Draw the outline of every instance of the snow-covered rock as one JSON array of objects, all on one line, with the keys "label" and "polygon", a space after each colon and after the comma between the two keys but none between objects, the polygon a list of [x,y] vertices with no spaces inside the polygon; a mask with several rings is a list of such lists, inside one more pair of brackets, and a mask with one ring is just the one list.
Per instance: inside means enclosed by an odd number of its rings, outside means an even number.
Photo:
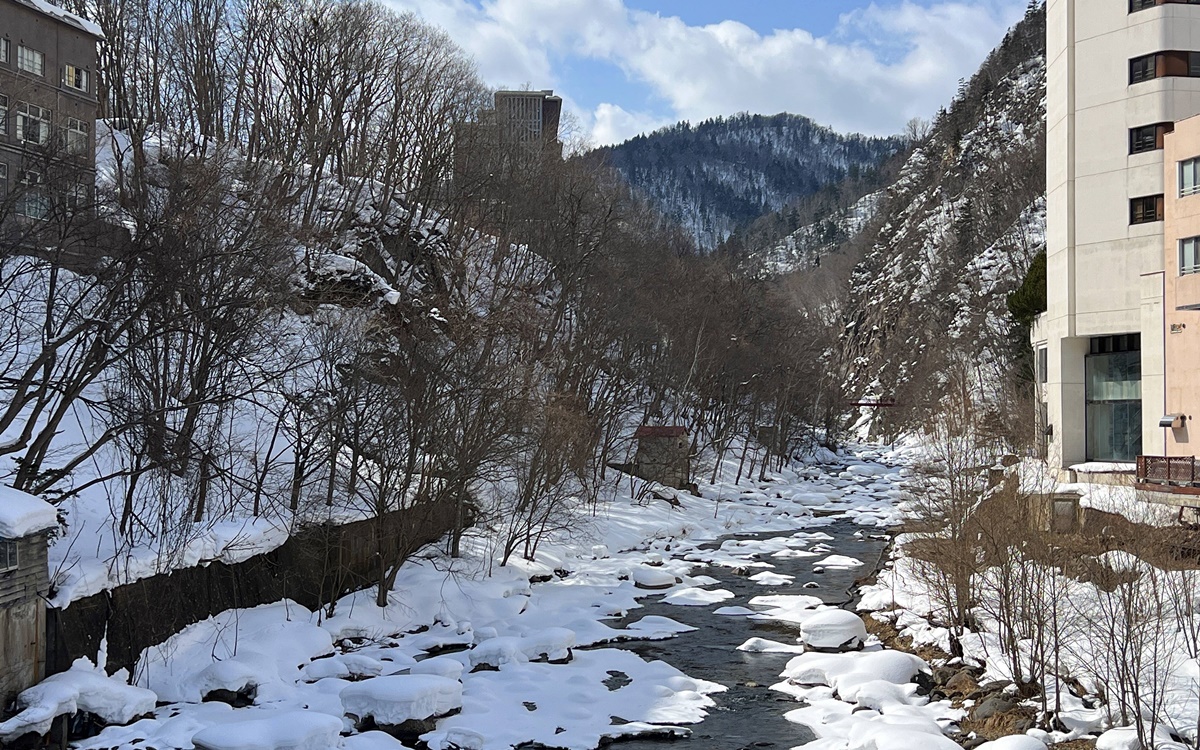
[{"label": "snow-covered rock", "polygon": [[734,594],[727,590],[721,589],[709,590],[693,587],[681,589],[665,596],[662,601],[669,604],[685,606],[706,606],[733,598]]},{"label": "snow-covered rock", "polygon": [[801,634],[800,641],[815,649],[851,650],[861,648],[867,637],[865,625],[861,617],[849,611],[840,609],[829,609],[815,613],[800,625]]},{"label": "snow-covered rock", "polygon": [[337,717],[313,711],[286,711],[265,717],[210,726],[196,733],[191,740],[197,750],[326,750],[337,747],[343,724]]},{"label": "snow-covered rock", "polygon": [[650,589],[663,589],[672,587],[678,582],[674,574],[660,567],[640,565],[633,568],[631,572],[631,578],[639,588]]},{"label": "snow-covered rock", "polygon": [[55,716],[75,714],[80,711],[94,714],[110,725],[126,724],[138,716],[153,712],[158,697],[151,691],[127,684],[115,676],[111,677],[99,670],[85,657],[75,662],[69,670],[51,676],[42,682],[20,693],[16,701],[20,710],[17,715],[0,724],[0,742],[9,741],[29,732],[42,735],[48,732]]},{"label": "snow-covered rock", "polygon": [[421,720],[443,715],[463,706],[462,684],[456,680],[434,675],[398,675],[373,678],[348,685],[341,691],[341,700],[346,713],[360,720],[370,717],[379,725],[398,725],[412,719]]}]

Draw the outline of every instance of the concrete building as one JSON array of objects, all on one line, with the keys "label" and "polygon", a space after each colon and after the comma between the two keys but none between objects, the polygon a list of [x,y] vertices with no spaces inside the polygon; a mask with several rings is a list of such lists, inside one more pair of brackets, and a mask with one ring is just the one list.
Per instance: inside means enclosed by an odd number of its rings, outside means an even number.
[{"label": "concrete building", "polygon": [[[1168,324],[1200,329],[1200,315],[1187,310],[1190,280],[1180,276],[1178,236],[1187,226],[1190,198],[1177,195],[1176,177],[1188,140],[1171,135],[1177,123],[1200,113],[1200,4],[1183,0],[1048,0],[1047,165],[1047,309],[1034,328],[1047,456],[1053,467],[1064,468],[1086,461],[1132,462],[1143,454],[1166,455],[1174,431],[1161,425],[1170,411],[1168,383],[1178,388],[1200,376],[1186,347],[1190,337],[1167,334]],[[1166,221],[1168,209],[1178,218]]]},{"label": "concrete building", "polygon": [[502,90],[495,93],[494,97],[496,120],[503,130],[506,140],[513,142],[536,142],[549,143],[558,141],[562,104],[562,97],[555,96],[552,90],[528,91],[510,91]]},{"label": "concrete building", "polygon": [[94,183],[95,145],[95,122],[97,114],[97,44],[103,37],[98,26],[42,0],[0,0],[0,206],[8,206],[0,213],[31,220],[46,220],[61,206],[71,207],[86,199]]}]

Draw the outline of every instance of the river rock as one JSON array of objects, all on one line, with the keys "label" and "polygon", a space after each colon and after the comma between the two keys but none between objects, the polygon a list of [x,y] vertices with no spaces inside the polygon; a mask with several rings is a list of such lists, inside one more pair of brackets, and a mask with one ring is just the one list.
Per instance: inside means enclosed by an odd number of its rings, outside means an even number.
[{"label": "river rock", "polygon": [[977,721],[985,721],[997,715],[1009,712],[1015,708],[1014,703],[1000,696],[992,695],[976,706],[972,712],[972,718]]},{"label": "river rock", "polygon": [[829,650],[844,651],[861,649],[867,637],[867,632],[862,618],[852,612],[840,609],[831,609],[818,612],[800,624],[800,641],[811,648],[818,650]]}]

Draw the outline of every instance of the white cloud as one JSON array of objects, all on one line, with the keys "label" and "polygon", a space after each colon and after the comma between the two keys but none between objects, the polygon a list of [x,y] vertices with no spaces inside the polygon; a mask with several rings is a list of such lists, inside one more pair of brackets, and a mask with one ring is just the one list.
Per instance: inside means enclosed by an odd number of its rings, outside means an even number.
[{"label": "white cloud", "polygon": [[597,144],[619,143],[642,133],[647,133],[673,123],[676,119],[658,117],[647,113],[629,112],[618,105],[610,103],[600,103],[591,116],[590,139]]},{"label": "white cloud", "polygon": [[655,101],[639,109],[628,102],[605,102],[575,110],[597,143],[607,143],[679,119],[697,120],[744,111],[768,114],[785,111],[803,114],[840,130],[879,134],[897,133],[911,116],[927,117],[950,99],[960,78],[969,77],[1024,9],[1025,0],[950,0],[926,7],[907,1],[872,5],[844,14],[834,34],[820,39],[801,29],[781,30],[764,36],[736,21],[693,27],[676,18],[627,9],[622,0],[486,0],[480,8],[465,0],[391,0],[395,6],[411,8],[445,28],[479,63],[485,79],[494,84],[558,88],[568,101],[588,99],[586,91],[562,91],[562,80],[556,74],[556,61],[582,58],[614,64],[628,80],[649,90]]}]

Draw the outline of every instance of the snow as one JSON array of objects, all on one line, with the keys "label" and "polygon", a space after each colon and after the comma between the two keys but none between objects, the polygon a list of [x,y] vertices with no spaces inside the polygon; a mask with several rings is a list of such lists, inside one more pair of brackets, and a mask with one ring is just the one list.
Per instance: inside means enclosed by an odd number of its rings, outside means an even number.
[{"label": "snow", "polygon": [[766,571],[750,576],[750,580],[754,581],[760,585],[771,586],[782,586],[790,584],[794,580],[794,576],[778,574]]},{"label": "snow", "polygon": [[242,721],[207,728],[193,735],[192,742],[198,750],[327,750],[338,745],[342,722],[336,717],[309,711],[289,711],[275,713],[269,717]]},{"label": "snow", "polygon": [[351,684],[341,691],[340,696],[345,713],[360,720],[371,717],[379,725],[399,725],[411,719],[421,720],[444,715],[463,706],[463,685],[456,679],[433,675],[400,675],[378,677]]},{"label": "snow", "polygon": [[674,574],[659,567],[653,567],[645,565],[640,565],[633,568],[630,576],[638,586],[649,589],[670,588],[676,584],[677,580]]},{"label": "snow", "polygon": [[831,609],[818,612],[800,624],[801,635],[800,639],[804,644],[817,649],[859,648],[867,640],[867,631],[861,618],[852,612],[839,609]]},{"label": "snow", "polygon": [[[724,686],[685,675],[673,666],[604,644],[675,637],[694,628],[661,616],[632,617],[644,599],[706,607],[733,598],[713,577],[693,574],[700,565],[756,570],[756,581],[783,581],[762,558],[789,551],[829,557],[832,538],[819,530],[834,519],[812,515],[817,509],[876,528],[896,522],[895,472],[885,467],[859,469],[845,478],[798,466],[769,481],[738,485],[725,480],[701,486],[703,498],[681,494],[678,508],[664,503],[641,504],[633,497],[613,492],[594,511],[583,509],[572,535],[544,543],[536,558],[500,567],[485,535],[467,534],[463,558],[450,560],[431,547],[402,566],[385,607],[377,607],[374,589],[347,595],[329,610],[314,612],[291,601],[225,612],[190,627],[143,653],[133,679],[164,704],[133,724],[107,727],[96,737],[79,743],[80,750],[129,746],[188,747],[194,734],[209,732],[217,743],[239,741],[235,725],[255,721],[259,740],[269,747],[278,717],[297,712],[335,719],[346,733],[367,714],[382,725],[417,713],[453,711],[457,695],[462,710],[436,720],[436,729],[420,738],[433,749],[504,750],[525,743],[589,750],[606,741],[650,733],[686,736],[687,726],[702,721]],[[879,718],[937,730],[955,717],[944,705],[925,706],[908,679],[924,665],[868,642],[866,652],[845,655],[878,660],[788,663],[819,681],[810,686],[786,681],[776,689],[800,697],[831,716],[845,708],[845,723],[829,730],[843,750],[855,724]],[[839,611],[808,595],[753,596],[745,607],[713,607],[714,613],[795,624]],[[751,638],[739,648],[768,658],[840,656],[806,652],[803,645]],[[200,699],[212,689],[253,690],[253,705],[241,709]],[[399,747],[376,733],[333,740],[328,748]],[[669,579],[670,588],[646,590],[638,581]],[[715,550],[706,542],[753,532],[755,539],[727,538]],[[306,732],[288,741],[310,742]]]},{"label": "snow", "polygon": [[105,35],[98,25],[66,10],[45,0],[17,0],[45,14],[77,28],[95,37],[99,40],[105,40]]},{"label": "snow", "polygon": [[16,539],[53,528],[58,525],[58,516],[56,508],[50,504],[34,496],[7,486],[0,485],[0,538]]},{"label": "snow", "polygon": [[986,742],[979,746],[976,750],[1046,750],[1046,744],[1040,740],[1028,735],[1011,735],[997,740]]},{"label": "snow", "polygon": [[1091,474],[1124,473],[1132,473],[1136,471],[1136,463],[1128,462],[1100,462],[1095,461],[1071,465],[1069,469],[1080,473]]},{"label": "snow", "polygon": [[78,711],[94,714],[107,723],[124,724],[138,716],[153,712],[158,697],[151,691],[126,684],[121,676],[110,677],[84,657],[75,662],[69,670],[51,676],[40,683],[20,693],[17,699],[19,714],[0,724],[0,742],[11,741],[28,732],[45,734],[56,716],[74,714]]},{"label": "snow", "polygon": [[831,555],[823,559],[814,563],[814,567],[841,569],[849,569],[864,566],[863,562],[851,557],[840,555]]},{"label": "snow", "polygon": [[733,598],[733,593],[727,590],[722,589],[708,590],[696,587],[687,587],[672,592],[663,598],[665,603],[683,606],[706,606]]}]

